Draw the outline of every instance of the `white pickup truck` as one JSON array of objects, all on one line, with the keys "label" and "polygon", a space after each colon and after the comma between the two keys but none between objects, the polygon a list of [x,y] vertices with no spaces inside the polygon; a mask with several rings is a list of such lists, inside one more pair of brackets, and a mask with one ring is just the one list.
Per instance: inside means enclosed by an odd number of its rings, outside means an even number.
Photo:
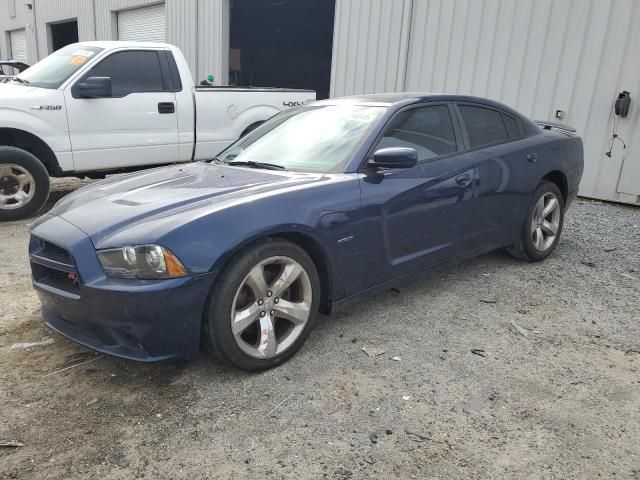
[{"label": "white pickup truck", "polygon": [[315,91],[289,89],[195,86],[185,58],[177,47],[166,44],[127,42],[82,42],[62,48],[0,86],[0,220],[13,220],[28,217],[42,208],[49,195],[49,177],[71,176],[101,178],[106,174],[178,162],[210,159],[235,140],[280,111],[315,100]]}]

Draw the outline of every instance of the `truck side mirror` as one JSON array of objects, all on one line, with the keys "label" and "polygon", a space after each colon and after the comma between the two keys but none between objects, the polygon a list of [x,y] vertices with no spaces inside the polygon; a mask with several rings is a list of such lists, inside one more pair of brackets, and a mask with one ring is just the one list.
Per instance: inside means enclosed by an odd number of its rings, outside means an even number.
[{"label": "truck side mirror", "polygon": [[82,98],[107,98],[112,97],[112,92],[111,77],[88,77],[83,81],[76,84],[75,89],[78,96]]}]

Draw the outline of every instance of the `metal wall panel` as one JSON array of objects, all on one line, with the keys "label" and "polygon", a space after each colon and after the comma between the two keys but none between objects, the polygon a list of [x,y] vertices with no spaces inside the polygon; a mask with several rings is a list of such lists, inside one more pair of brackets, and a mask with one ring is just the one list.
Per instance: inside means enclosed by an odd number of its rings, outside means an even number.
[{"label": "metal wall panel", "polygon": [[[618,188],[619,192],[634,195],[640,195],[640,80],[638,72],[640,68],[636,59],[640,59],[640,27],[640,6],[636,4],[634,15],[630,20],[631,30],[627,40],[626,49],[623,55],[624,59],[619,76],[617,88],[627,88],[632,94],[632,108],[619,133],[628,145],[627,149],[622,151],[622,159],[618,160],[619,156],[615,154],[612,158],[622,162],[622,166]],[[620,154],[620,143],[615,146],[614,152]],[[617,170],[607,168],[608,173]],[[606,175],[603,171],[599,174]]]},{"label": "metal wall panel", "polygon": [[361,93],[372,93],[402,90],[405,72],[411,4],[411,0],[336,0],[331,83],[331,96],[340,96]]},{"label": "metal wall panel", "polygon": [[[555,110],[565,111],[563,122],[575,126],[583,138],[585,147],[585,170],[581,187],[581,195],[631,203],[640,203],[640,61],[640,0],[433,0],[385,1],[337,0],[332,91],[333,96],[384,91],[417,91],[473,94],[497,99],[536,119],[554,120]],[[613,107],[617,93],[622,90],[632,91],[632,108],[628,117],[619,121],[618,135],[628,144],[626,149],[616,142],[610,159],[606,156],[614,122]]]},{"label": "metal wall panel", "polygon": [[199,0],[197,20],[198,41],[198,54],[197,69],[193,70],[197,81],[206,79],[209,74],[214,75],[216,85],[224,85],[228,84],[229,62],[230,7],[229,0]]},{"label": "metal wall panel", "polygon": [[167,32],[166,41],[179,47],[183,53],[193,74],[195,74],[197,67],[197,34],[198,30],[196,24],[198,0],[169,0],[166,4],[166,22]]}]

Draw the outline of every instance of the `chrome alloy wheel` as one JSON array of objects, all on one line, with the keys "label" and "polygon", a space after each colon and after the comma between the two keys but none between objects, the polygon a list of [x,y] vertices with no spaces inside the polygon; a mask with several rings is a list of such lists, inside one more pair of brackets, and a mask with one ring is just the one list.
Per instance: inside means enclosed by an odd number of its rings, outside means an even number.
[{"label": "chrome alloy wheel", "polygon": [[552,246],[555,240],[559,229],[561,216],[560,203],[558,199],[554,193],[546,192],[538,201],[534,209],[531,227],[534,248],[542,253]]},{"label": "chrome alloy wheel", "polygon": [[12,210],[20,208],[30,202],[34,195],[36,186],[33,176],[24,168],[15,164],[4,164],[0,166],[0,209],[7,210]]},{"label": "chrome alloy wheel", "polygon": [[310,280],[308,274],[298,262],[289,257],[275,256],[266,259],[254,266],[242,282],[235,295],[231,311],[231,326],[234,339],[243,352],[255,358],[272,358],[282,353],[292,345],[303,331],[310,316],[313,294]]}]

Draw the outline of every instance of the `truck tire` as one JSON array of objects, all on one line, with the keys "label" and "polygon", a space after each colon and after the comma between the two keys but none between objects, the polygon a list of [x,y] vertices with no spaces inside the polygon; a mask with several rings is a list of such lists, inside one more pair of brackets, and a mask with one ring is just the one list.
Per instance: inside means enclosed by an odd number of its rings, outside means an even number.
[{"label": "truck tire", "polygon": [[45,204],[49,196],[50,188],[50,181],[48,172],[39,159],[29,152],[19,148],[8,146],[0,146],[0,221],[9,221],[27,218],[38,212]]}]

